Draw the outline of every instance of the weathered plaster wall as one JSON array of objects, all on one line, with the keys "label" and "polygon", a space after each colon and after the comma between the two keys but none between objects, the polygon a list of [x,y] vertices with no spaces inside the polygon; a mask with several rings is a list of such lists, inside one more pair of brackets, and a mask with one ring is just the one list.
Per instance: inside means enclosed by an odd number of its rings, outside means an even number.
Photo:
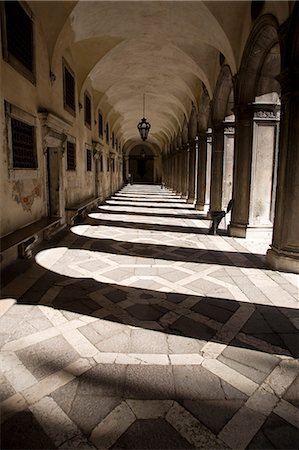
[{"label": "weathered plaster wall", "polygon": [[[48,76],[49,70],[47,54],[42,32],[37,23],[35,29],[36,71],[36,85],[34,85],[1,58],[1,73],[0,96],[1,100],[0,111],[1,132],[0,169],[1,188],[0,189],[1,210],[0,227],[2,236],[18,228],[34,221],[40,217],[47,214],[47,203],[45,193],[45,163],[42,146],[40,125],[37,116],[38,109],[43,105],[44,99],[49,98],[50,85]],[[36,135],[38,170],[19,170],[9,171],[9,157],[8,138],[5,113],[4,100],[16,106],[32,116],[36,124]]]},{"label": "weathered plaster wall", "polygon": [[[48,214],[47,162],[44,153],[41,125],[38,115],[39,111],[48,111],[61,118],[68,124],[66,135],[76,140],[76,171],[67,171],[67,164],[66,151],[63,160],[63,170],[65,197],[66,206],[76,204],[96,195],[97,190],[103,200],[114,191],[120,188],[122,181],[122,174],[117,171],[120,167],[116,157],[115,164],[115,172],[107,171],[107,159],[112,151],[116,154],[116,149],[112,149],[111,140],[109,144],[103,139],[103,150],[104,168],[103,172],[99,172],[98,179],[100,186],[96,187],[96,170],[94,157],[92,160],[92,171],[87,171],[86,158],[86,147],[92,150],[93,141],[99,141],[97,118],[95,111],[94,91],[88,78],[79,94],[76,85],[76,115],[74,116],[64,109],[63,100],[63,66],[62,62],[64,58],[74,72],[77,80],[76,66],[72,53],[67,49],[60,53],[55,67],[50,67],[55,77],[51,82],[49,74],[50,70],[49,60],[45,37],[36,17],[34,21],[35,45],[36,85],[30,82],[1,57],[1,78],[0,93],[1,99],[5,100],[31,116],[36,126],[36,139],[38,166],[38,170],[19,170],[9,171],[9,153],[4,101],[0,105],[0,130],[1,134],[0,147],[0,186],[1,214],[0,231],[3,236]],[[84,107],[80,108],[79,103],[84,106],[84,93],[86,89],[92,98],[92,122],[90,130],[84,123]]]}]

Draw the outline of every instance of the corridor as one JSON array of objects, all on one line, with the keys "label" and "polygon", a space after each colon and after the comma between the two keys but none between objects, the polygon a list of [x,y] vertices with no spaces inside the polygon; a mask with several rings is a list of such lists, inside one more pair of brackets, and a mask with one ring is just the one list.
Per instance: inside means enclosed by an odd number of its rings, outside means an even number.
[{"label": "corridor", "polygon": [[270,270],[265,266],[265,255],[270,242],[227,237],[224,223],[217,236],[208,234],[210,221],[171,191],[156,185],[127,185],[90,214],[84,222],[69,227],[35,250],[33,260],[19,260],[6,270],[0,305],[1,385],[1,435],[3,449],[109,449],[176,449],[198,448],[209,449],[296,449],[299,441],[299,420],[298,275]]}]

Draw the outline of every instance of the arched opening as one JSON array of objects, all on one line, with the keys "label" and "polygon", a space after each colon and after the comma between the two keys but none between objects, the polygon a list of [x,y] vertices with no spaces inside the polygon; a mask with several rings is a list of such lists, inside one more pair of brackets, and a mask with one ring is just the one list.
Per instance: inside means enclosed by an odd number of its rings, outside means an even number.
[{"label": "arched opening", "polygon": [[235,88],[236,111],[236,131],[233,190],[234,206],[230,231],[231,235],[242,237],[248,236],[251,231],[255,236],[257,231],[270,239],[272,234],[277,173],[277,160],[280,106],[280,86],[276,79],[280,71],[280,51],[277,31],[278,27],[276,19],[270,15],[264,15],[256,23],[248,39],[243,55],[240,69]]},{"label": "arched opening", "polygon": [[219,74],[213,99],[211,112],[212,120],[212,168],[211,172],[210,207],[210,213],[212,216],[214,211],[225,210],[232,196],[232,188],[233,170],[235,117],[233,112],[234,108],[234,98],[232,74],[229,66],[223,65]]},{"label": "arched opening", "polygon": [[155,180],[155,158],[153,152],[149,147],[142,144],[139,144],[132,149],[129,154],[129,172],[134,183],[153,183],[158,180]]}]

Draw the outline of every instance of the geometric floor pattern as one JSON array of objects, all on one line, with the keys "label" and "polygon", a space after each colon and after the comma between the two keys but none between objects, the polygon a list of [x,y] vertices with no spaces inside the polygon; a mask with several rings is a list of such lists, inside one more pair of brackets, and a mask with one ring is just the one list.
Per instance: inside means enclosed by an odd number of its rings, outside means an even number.
[{"label": "geometric floor pattern", "polygon": [[90,214],[84,222],[73,226],[36,251],[32,261],[18,261],[3,274],[0,307],[1,387],[1,448],[24,449],[106,449],[177,448],[284,449],[299,448],[299,344],[298,275],[270,270],[266,267],[264,255],[269,241],[229,238],[223,228],[217,236],[208,234],[209,221],[183,200],[159,186],[133,185],[124,188]]}]

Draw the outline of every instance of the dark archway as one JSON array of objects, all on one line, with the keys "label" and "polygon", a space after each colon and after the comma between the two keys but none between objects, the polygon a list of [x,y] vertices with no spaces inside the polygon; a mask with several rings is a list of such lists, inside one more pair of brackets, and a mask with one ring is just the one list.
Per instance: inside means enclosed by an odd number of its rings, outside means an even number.
[{"label": "dark archway", "polygon": [[155,179],[154,176],[155,164],[155,160],[154,155],[152,151],[149,147],[139,144],[132,149],[129,154],[129,172],[134,182],[139,183],[154,183]]}]

